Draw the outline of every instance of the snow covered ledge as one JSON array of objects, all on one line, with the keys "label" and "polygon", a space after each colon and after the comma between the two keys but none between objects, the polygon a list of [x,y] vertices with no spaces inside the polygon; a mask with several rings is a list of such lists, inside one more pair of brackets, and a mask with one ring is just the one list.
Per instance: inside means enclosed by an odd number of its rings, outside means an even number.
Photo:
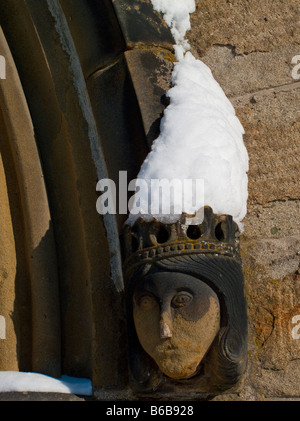
[{"label": "snow covered ledge", "polygon": [[[153,179],[203,180],[203,205],[211,207],[216,214],[231,215],[241,231],[243,231],[243,225],[242,221],[247,211],[248,185],[248,155],[243,140],[244,130],[231,103],[218,83],[214,78],[210,69],[201,61],[196,59],[189,50],[189,45],[185,37],[186,31],[190,29],[190,21],[189,14],[195,11],[195,0],[151,0],[155,10],[163,13],[165,21],[169,26],[176,42],[174,46],[177,61],[174,66],[172,77],[173,86],[166,95],[170,98],[170,104],[166,109],[161,122],[160,135],[154,142],[151,151],[145,159],[137,178],[145,180],[149,188],[140,191],[139,198],[141,204],[139,212],[130,213],[128,222],[131,226],[141,216],[146,220],[150,220],[154,217],[159,221],[174,222],[174,217],[169,219],[164,215],[157,213],[153,216],[147,207],[153,198],[159,198],[159,191],[155,192],[150,184]],[[182,198],[181,193],[174,197],[174,206],[180,206]],[[192,209],[182,207],[182,212],[190,214]]]},{"label": "snow covered ledge", "polygon": [[5,392],[34,392],[53,393],[74,394],[88,396],[92,396],[93,392],[92,388],[92,384],[89,379],[70,377],[71,376],[62,375],[60,379],[53,378],[43,374],[27,372],[3,371],[0,374],[0,393]]}]

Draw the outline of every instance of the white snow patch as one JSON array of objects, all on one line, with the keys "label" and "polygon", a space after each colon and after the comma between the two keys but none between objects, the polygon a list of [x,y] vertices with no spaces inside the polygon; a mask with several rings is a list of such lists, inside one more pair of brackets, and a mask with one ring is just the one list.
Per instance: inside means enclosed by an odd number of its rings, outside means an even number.
[{"label": "white snow patch", "polygon": [[165,21],[170,28],[173,36],[176,43],[174,46],[176,56],[178,60],[183,58],[183,54],[191,47],[185,37],[186,32],[191,29],[190,18],[190,13],[193,13],[196,9],[194,0],[151,0],[153,6],[156,11],[163,13],[163,17]]},{"label": "white snow patch", "polygon": [[[248,184],[247,172],[248,168],[248,154],[243,142],[244,130],[231,103],[218,83],[214,78],[210,69],[201,61],[196,59],[191,53],[186,51],[189,47],[184,37],[186,32],[190,27],[189,14],[195,10],[195,2],[191,0],[152,0],[152,4],[156,10],[163,13],[166,23],[170,26],[176,42],[178,62],[174,65],[172,80],[173,86],[166,95],[170,98],[170,105],[166,108],[161,123],[159,137],[154,141],[151,151],[145,159],[137,178],[146,180],[149,186],[151,179],[194,179],[202,179],[204,183],[204,205],[211,206],[215,213],[232,215],[242,232],[243,228],[242,220],[247,212]],[[128,223],[133,224],[138,217],[142,215],[144,219],[152,219],[153,215],[147,214],[146,207],[141,206],[140,214],[134,215],[130,213]],[[149,203],[148,188],[144,192],[139,190],[139,198],[142,204]],[[156,219],[167,222],[166,215],[155,215]],[[174,198],[174,202],[183,200],[181,196]],[[155,196],[152,191],[151,201],[155,197],[159,198],[159,193]],[[169,222],[174,222],[174,218],[170,215]],[[188,209],[183,208],[183,212],[190,213]]]},{"label": "white snow patch", "polygon": [[2,371],[0,374],[0,392],[35,392],[54,393],[75,394],[87,396],[92,396],[92,384],[91,380],[83,378],[79,378],[62,375],[60,379],[53,378],[43,374],[28,372],[6,371]]}]

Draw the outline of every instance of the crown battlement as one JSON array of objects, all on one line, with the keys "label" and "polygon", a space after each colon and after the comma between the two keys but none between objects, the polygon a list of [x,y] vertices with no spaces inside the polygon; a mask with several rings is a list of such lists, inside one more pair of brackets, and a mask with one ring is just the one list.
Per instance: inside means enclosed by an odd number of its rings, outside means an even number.
[{"label": "crown battlement", "polygon": [[155,219],[148,221],[140,217],[132,226],[125,224],[124,229],[124,239],[125,267],[133,267],[148,263],[152,261],[180,255],[193,254],[219,254],[239,258],[239,232],[238,227],[230,215],[215,215],[210,207],[205,207],[203,221],[199,224],[193,222],[194,216],[183,214],[177,222],[173,223],[163,223]]}]

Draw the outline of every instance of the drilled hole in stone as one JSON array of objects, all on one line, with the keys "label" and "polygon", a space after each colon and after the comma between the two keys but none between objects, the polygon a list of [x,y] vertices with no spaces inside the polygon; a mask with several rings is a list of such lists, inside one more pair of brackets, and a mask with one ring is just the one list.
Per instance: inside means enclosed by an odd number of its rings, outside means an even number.
[{"label": "drilled hole in stone", "polygon": [[215,235],[217,239],[217,240],[222,241],[224,241],[225,237],[224,223],[223,222],[219,222],[221,223],[218,223],[215,229]]},{"label": "drilled hole in stone", "polygon": [[195,240],[200,238],[202,234],[201,229],[198,225],[189,225],[188,229],[187,230],[187,235],[189,239]]},{"label": "drilled hole in stone", "polygon": [[156,234],[157,243],[162,244],[168,241],[169,237],[169,233],[167,229],[162,225],[161,224]]}]

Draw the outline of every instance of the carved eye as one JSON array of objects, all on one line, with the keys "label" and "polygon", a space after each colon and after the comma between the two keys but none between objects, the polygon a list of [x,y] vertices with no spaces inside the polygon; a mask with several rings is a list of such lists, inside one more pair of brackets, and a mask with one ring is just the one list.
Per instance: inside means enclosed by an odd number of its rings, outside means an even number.
[{"label": "carved eye", "polygon": [[146,294],[141,296],[138,298],[138,305],[144,310],[149,310],[157,306],[158,304],[158,303],[154,296],[150,294]]},{"label": "carved eye", "polygon": [[179,292],[178,294],[173,297],[172,302],[173,307],[182,307],[188,305],[192,299],[193,298],[192,295],[186,292]]}]

